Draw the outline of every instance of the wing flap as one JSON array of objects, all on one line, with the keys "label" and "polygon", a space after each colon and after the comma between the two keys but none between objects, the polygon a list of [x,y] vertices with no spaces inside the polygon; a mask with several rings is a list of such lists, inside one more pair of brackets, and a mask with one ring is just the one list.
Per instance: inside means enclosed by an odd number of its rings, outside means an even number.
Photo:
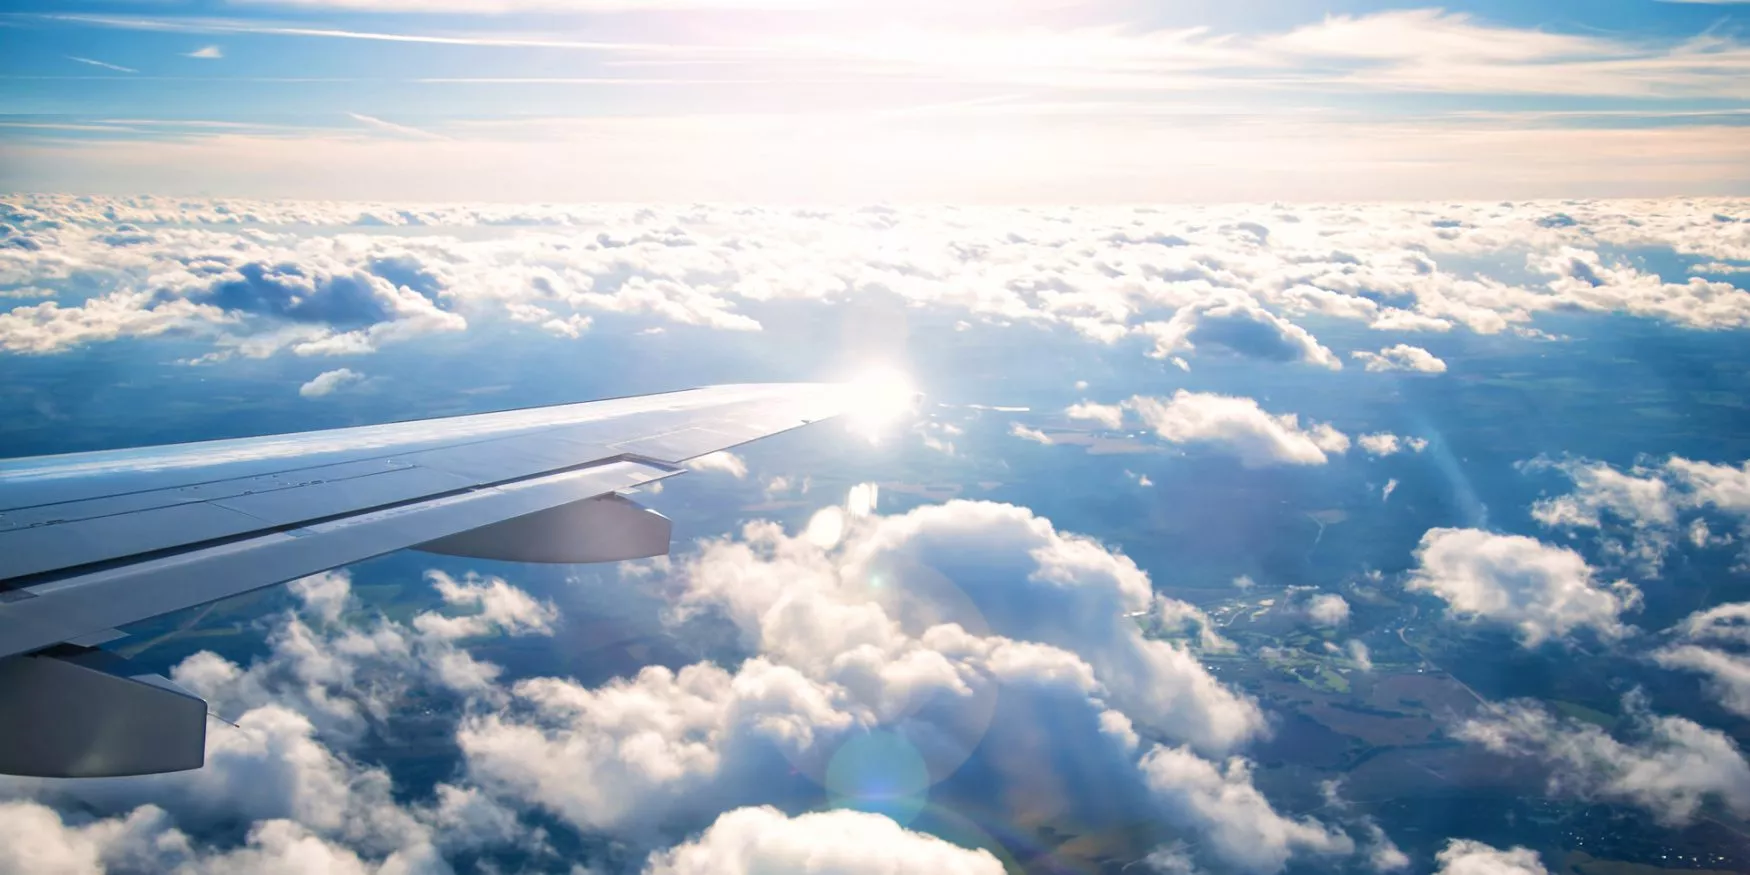
[{"label": "wing flap", "polygon": [[76,521],[190,503],[214,500],[367,476],[410,467],[408,463],[387,459],[371,460],[308,467],[292,471],[233,478],[166,488],[44,504],[10,510],[0,516],[0,531]]},{"label": "wing flap", "polygon": [[265,528],[263,521],[244,513],[208,503],[196,502],[0,533],[0,580],[16,578],[163,549],[167,545],[197,542],[229,537]]},{"label": "wing flap", "polygon": [[474,487],[478,482],[452,473],[420,467],[406,467],[366,476],[321,482],[292,488],[240,495],[210,502],[215,506],[239,512],[261,521],[261,528],[276,527],[333,516]]}]

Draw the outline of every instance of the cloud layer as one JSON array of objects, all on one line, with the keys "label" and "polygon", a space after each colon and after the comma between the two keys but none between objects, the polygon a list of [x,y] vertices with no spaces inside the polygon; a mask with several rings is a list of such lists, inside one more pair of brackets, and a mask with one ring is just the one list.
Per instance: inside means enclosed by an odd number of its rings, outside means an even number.
[{"label": "cloud layer", "polygon": [[[1453,331],[1534,333],[1537,314],[1569,310],[1624,313],[1701,330],[1750,326],[1750,294],[1719,280],[1666,281],[1605,252],[1626,247],[1658,247],[1709,260],[1750,260],[1742,223],[1717,221],[1743,208],[1724,200],[1480,205],[1113,208],[1060,213],[989,209],[790,210],[716,207],[520,207],[24,197],[0,203],[0,294],[29,292],[0,313],[0,352],[44,354],[131,337],[191,336],[211,345],[211,356],[357,356],[422,335],[517,323],[567,338],[582,338],[606,314],[657,328],[676,324],[737,333],[766,327],[752,311],[783,302],[835,303],[888,296],[972,320],[1054,326],[1101,344],[1131,342],[1144,352],[1187,363],[1211,353],[1336,371],[1346,356],[1374,369],[1437,373],[1445,363],[1413,342],[1334,351],[1301,322],[1337,318],[1391,336]],[[1527,265],[1513,283],[1473,266],[1484,258]],[[311,235],[311,226],[349,226],[374,233]]]}]

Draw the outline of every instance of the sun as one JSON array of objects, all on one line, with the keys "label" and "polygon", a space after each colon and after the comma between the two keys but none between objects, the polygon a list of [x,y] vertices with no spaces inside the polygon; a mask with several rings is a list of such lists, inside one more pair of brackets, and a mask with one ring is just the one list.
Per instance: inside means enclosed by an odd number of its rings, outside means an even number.
[{"label": "sun", "polygon": [[845,391],[849,393],[847,420],[851,430],[877,443],[882,434],[915,411],[919,395],[910,377],[901,370],[885,366],[866,368],[853,379],[843,384]]}]

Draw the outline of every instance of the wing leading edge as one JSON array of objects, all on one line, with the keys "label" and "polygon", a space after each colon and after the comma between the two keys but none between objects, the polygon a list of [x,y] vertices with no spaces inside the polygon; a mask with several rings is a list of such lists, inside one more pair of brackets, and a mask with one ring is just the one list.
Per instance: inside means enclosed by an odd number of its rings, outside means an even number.
[{"label": "wing leading edge", "polygon": [[845,413],[845,387],[831,384],[740,384],[628,398],[346,429],[138,449],[0,461],[0,699],[0,773],[66,777],[140,774],[199,767],[204,746],[205,704],[161,677],[130,674],[124,661],[92,648],[119,635],[114,628],[409,547],[451,554],[540,562],[615,561],[667,553],[669,520],[617,494],[680,473],[685,461]]}]

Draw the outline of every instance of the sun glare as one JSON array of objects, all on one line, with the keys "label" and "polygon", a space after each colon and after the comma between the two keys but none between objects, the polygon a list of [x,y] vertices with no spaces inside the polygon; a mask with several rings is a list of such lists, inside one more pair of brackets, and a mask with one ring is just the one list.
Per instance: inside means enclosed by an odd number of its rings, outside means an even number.
[{"label": "sun glare", "polygon": [[887,367],[866,369],[852,380],[843,385],[852,396],[847,421],[852,430],[874,442],[878,442],[883,434],[915,411],[919,395],[908,375],[901,371]]}]

